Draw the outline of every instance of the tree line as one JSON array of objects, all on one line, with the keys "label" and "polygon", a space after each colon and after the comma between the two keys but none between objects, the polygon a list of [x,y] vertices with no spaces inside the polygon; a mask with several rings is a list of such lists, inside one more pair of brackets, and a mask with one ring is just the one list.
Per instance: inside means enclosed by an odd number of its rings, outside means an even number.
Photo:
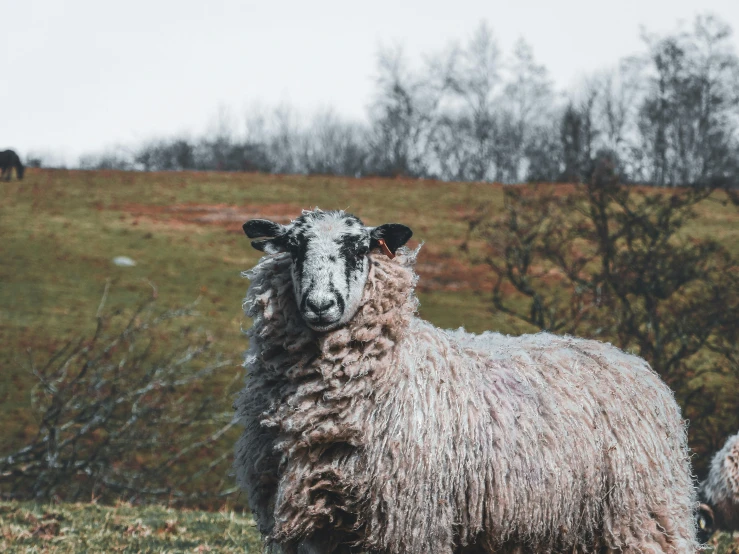
[{"label": "tree line", "polygon": [[691,461],[697,477],[705,479],[711,457],[739,427],[739,413],[736,402],[739,384],[739,264],[734,250],[720,237],[698,233],[694,226],[700,209],[715,212],[720,204],[739,206],[736,191],[717,192],[708,186],[671,189],[627,186],[620,180],[614,158],[603,156],[595,160],[593,172],[581,183],[558,188],[543,184],[504,187],[504,204],[482,203],[470,211],[468,241],[484,244],[482,251],[466,247],[475,261],[488,265],[493,273],[491,312],[507,315],[512,334],[539,331],[597,339],[643,357],[675,393],[684,417],[688,420],[689,444],[695,455]]},{"label": "tree line", "polygon": [[483,22],[465,44],[452,44],[415,67],[401,48],[382,50],[378,57],[376,82],[367,122],[352,122],[328,110],[302,122],[295,111],[286,106],[247,114],[242,130],[236,133],[233,120],[222,115],[216,130],[199,138],[175,137],[157,139],[132,149],[81,157],[81,168],[156,170],[210,170],[367,176],[401,176],[458,181],[490,181],[513,183],[532,181],[564,182],[583,181],[592,171],[596,159],[604,154],[615,161],[622,181],[660,186],[735,186],[739,165],[739,64],[730,26],[716,16],[698,16],[690,29],[682,29],[663,36],[644,34],[644,50],[620,61],[616,67],[587,76],[575,89],[563,93],[555,91],[546,68],[537,62],[530,46],[522,39],[508,56],[502,52],[491,28]]}]

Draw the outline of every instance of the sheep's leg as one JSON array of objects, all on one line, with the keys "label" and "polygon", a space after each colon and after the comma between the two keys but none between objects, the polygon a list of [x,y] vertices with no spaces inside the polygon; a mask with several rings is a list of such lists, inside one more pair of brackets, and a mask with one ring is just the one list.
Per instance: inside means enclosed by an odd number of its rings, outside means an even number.
[{"label": "sheep's leg", "polygon": [[305,540],[300,543],[297,550],[297,554],[344,554],[349,552],[348,548],[340,544],[340,540],[332,533],[319,533]]},{"label": "sheep's leg", "polygon": [[297,554],[330,554],[331,550],[327,550],[326,546],[319,541],[310,540],[306,540],[301,543],[298,548]]}]

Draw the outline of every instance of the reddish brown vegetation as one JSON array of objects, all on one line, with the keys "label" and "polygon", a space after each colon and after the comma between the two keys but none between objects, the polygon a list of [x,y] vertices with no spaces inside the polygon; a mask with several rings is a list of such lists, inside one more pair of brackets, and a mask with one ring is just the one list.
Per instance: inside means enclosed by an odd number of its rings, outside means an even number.
[{"label": "reddish brown vegetation", "polygon": [[289,222],[295,215],[300,213],[301,207],[290,204],[270,204],[242,207],[224,204],[193,204],[187,203],[164,206],[137,204],[128,204],[114,208],[128,213],[135,217],[134,224],[138,224],[139,220],[147,220],[157,223],[164,223],[176,228],[185,225],[218,226],[225,227],[234,232],[241,232],[241,225],[247,220],[257,218],[266,218],[283,223]]},{"label": "reddish brown vegetation", "polygon": [[[184,230],[191,226],[214,226],[226,228],[229,232],[242,233],[241,225],[249,219],[264,218],[285,224],[301,212],[301,207],[293,204],[279,203],[248,206],[242,207],[224,204],[179,204],[162,206],[138,204],[127,204],[116,208],[133,216],[132,225],[137,226],[143,223],[163,225],[172,230]],[[457,257],[447,253],[441,253],[432,247],[426,246],[419,257],[417,269],[420,276],[419,290],[423,292],[440,291],[490,291],[493,285],[492,272],[487,266],[470,264],[467,256],[461,254]],[[411,247],[417,246],[418,242],[410,242]]]}]

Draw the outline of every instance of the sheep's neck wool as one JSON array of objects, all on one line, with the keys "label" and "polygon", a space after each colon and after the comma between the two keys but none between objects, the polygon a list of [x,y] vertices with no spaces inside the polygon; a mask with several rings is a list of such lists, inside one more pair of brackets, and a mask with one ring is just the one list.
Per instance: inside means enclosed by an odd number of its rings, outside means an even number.
[{"label": "sheep's neck wool", "polygon": [[542,333],[518,337],[439,330],[416,316],[414,253],[401,248],[394,261],[381,254],[373,255],[360,309],[347,325],[326,333],[316,333],[303,322],[294,299],[288,254],[265,257],[248,275],[252,281],[243,308],[253,320],[246,363],[248,382],[236,406],[245,429],[236,449],[235,467],[262,534],[288,553],[297,552],[297,545],[326,531],[344,544],[356,544],[358,550],[412,554],[464,552],[465,544],[479,552],[527,551],[531,553],[604,551],[693,553],[694,549],[693,494],[684,423],[670,390],[643,360],[604,343]]},{"label": "sheep's neck wool", "polygon": [[[347,325],[327,333],[317,333],[307,326],[300,315],[293,295],[289,255],[266,257],[247,275],[252,281],[244,306],[246,314],[254,320],[249,332],[250,346],[245,365],[249,374],[251,394],[242,399],[241,410],[260,423],[254,430],[254,440],[244,447],[244,455],[253,455],[262,440],[274,440],[275,456],[260,460],[258,465],[265,473],[263,490],[255,491],[249,502],[278,502],[277,510],[283,517],[276,523],[269,516],[259,522],[279,539],[299,536],[329,521],[335,526],[351,529],[358,523],[349,515],[356,512],[356,506],[336,504],[336,497],[350,503],[358,498],[357,482],[351,495],[344,487],[344,474],[356,460],[346,460],[365,438],[365,421],[373,407],[369,397],[376,392],[373,383],[387,373],[395,345],[409,325],[418,304],[413,292],[417,278],[412,268],[416,253],[403,249],[392,263],[383,254],[373,255],[362,301],[356,314]],[[290,482],[281,481],[279,499],[268,498],[280,475],[293,474],[300,477]],[[337,486],[339,495],[330,500],[332,488]],[[278,451],[287,465],[279,468]],[[305,517],[304,509],[314,517]]]}]

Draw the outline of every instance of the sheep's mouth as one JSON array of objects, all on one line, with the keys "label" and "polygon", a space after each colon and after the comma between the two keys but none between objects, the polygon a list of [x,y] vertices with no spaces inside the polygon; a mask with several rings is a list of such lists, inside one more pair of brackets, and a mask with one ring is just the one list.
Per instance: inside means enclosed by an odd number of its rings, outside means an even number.
[{"label": "sheep's mouth", "polygon": [[336,318],[317,316],[314,314],[301,313],[302,317],[309,327],[316,331],[322,332],[329,331],[339,326],[341,322],[341,316]]}]

